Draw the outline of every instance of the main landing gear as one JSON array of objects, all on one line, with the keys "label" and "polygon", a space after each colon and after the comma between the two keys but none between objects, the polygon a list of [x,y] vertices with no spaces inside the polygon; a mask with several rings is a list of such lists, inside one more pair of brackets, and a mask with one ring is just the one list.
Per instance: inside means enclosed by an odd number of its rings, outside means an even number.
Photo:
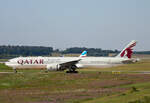
[{"label": "main landing gear", "polygon": [[66,73],[78,73],[78,71],[76,71],[76,68],[78,67],[74,66],[70,66],[68,69],[70,70],[66,71]]},{"label": "main landing gear", "polygon": [[16,72],[17,74],[17,72],[16,68],[13,68],[15,74]]}]

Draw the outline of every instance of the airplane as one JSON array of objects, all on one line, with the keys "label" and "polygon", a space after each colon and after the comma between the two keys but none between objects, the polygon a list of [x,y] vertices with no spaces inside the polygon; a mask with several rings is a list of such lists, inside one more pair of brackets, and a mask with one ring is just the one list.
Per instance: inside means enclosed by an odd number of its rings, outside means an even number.
[{"label": "airplane", "polygon": [[87,57],[87,51],[83,51],[81,55],[78,57],[39,57],[19,57],[12,59],[11,59],[7,62],[5,62],[6,65],[13,68],[16,74],[17,72],[16,68],[17,69],[30,68],[46,68],[48,72],[49,71],[63,71],[67,69],[69,70],[65,72],[68,73],[77,73],[79,72],[75,70],[78,68],[89,67],[99,67],[116,66],[122,64],[124,64],[133,63],[135,60],[131,58],[131,57],[133,53],[133,49],[132,48],[137,45],[135,44],[138,43],[134,40],[132,40],[117,56],[113,57]]}]

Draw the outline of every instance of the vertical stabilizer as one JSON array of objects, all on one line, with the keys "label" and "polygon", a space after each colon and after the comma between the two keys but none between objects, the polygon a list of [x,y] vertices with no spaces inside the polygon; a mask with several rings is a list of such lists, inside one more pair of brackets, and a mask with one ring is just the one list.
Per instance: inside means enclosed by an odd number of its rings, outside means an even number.
[{"label": "vertical stabilizer", "polygon": [[83,51],[79,57],[86,57],[87,55],[87,51]]},{"label": "vertical stabilizer", "polygon": [[137,41],[133,40],[120,52],[117,56],[117,57],[121,57],[128,58],[130,59],[133,53],[133,47],[136,46]]}]

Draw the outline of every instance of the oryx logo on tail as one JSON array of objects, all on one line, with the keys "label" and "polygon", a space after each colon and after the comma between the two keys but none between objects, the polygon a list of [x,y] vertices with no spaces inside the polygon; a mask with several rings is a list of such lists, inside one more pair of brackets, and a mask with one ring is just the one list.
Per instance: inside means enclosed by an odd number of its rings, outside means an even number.
[{"label": "oryx logo on tail", "polygon": [[126,57],[130,59],[133,53],[133,49],[132,48],[137,45],[135,44],[138,43],[134,40],[132,41],[121,51],[119,55],[116,56],[119,57]]}]

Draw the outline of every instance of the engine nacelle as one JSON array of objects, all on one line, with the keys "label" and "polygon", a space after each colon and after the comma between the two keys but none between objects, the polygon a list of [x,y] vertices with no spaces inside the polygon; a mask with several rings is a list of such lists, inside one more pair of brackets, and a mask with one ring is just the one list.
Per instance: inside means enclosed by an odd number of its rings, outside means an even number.
[{"label": "engine nacelle", "polygon": [[60,65],[58,64],[51,64],[47,65],[47,70],[52,71],[56,71],[60,70]]}]

